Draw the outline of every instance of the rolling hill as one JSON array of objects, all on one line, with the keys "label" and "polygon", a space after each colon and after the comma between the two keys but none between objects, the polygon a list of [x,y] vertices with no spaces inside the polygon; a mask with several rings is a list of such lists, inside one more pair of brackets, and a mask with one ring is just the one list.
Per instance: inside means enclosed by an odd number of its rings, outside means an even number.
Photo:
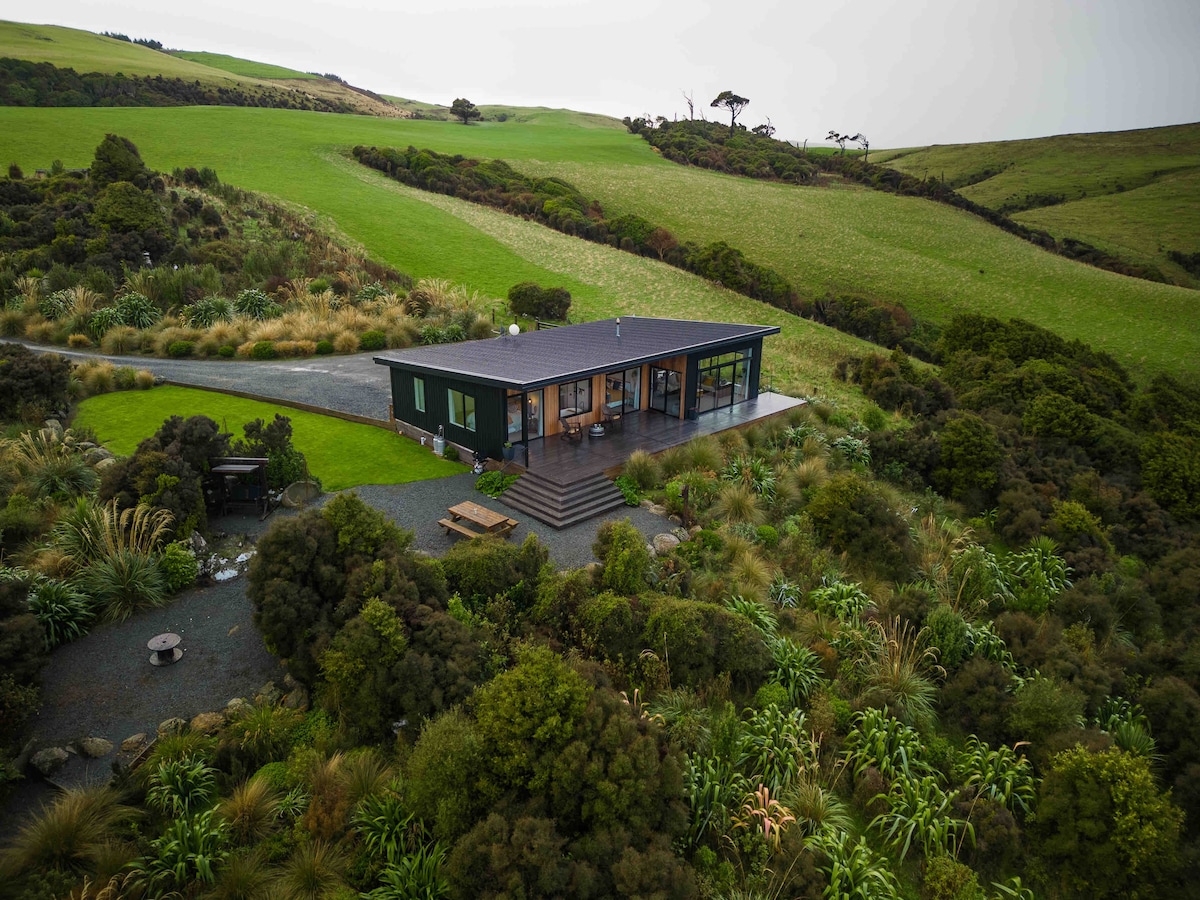
[{"label": "rolling hill", "polygon": [[70,68],[81,74],[94,72],[132,76],[162,76],[228,89],[260,88],[317,97],[364,115],[404,118],[408,113],[376,96],[341,82],[281,67],[213,53],[182,51],[158,51],[142,45],[69,28],[0,21],[0,56],[51,64],[60,68]]},{"label": "rolling hill", "polygon": [[1171,282],[1200,288],[1200,278],[1169,258],[1166,252],[1200,253],[1200,123],[1122,132],[1068,135],[1019,141],[943,146],[879,152],[874,160],[917,176],[944,177],[964,195],[986,207],[1009,212],[1017,222],[1051,232],[1057,238],[1070,237],[1082,240],[1128,260],[1157,267]]},{"label": "rolling hill", "polygon": [[[904,304],[916,314],[941,322],[960,310],[1018,316],[1111,351],[1140,378],[1158,371],[1200,372],[1200,330],[1194,312],[1197,294],[1192,290],[1119,276],[1046,253],[965,213],[924,200],[890,195],[855,186],[798,187],[742,179],[669,163],[611,118],[559,110],[489,107],[489,120],[466,127],[452,121],[374,119],[276,110],[197,107],[164,109],[0,109],[0,159],[31,170],[59,158],[68,166],[86,165],[102,135],[112,131],[133,139],[152,168],[211,165],[226,182],[268,193],[314,210],[380,258],[416,276],[447,277],[498,297],[520,279],[567,285],[576,298],[576,311],[591,317],[621,311],[786,322],[785,337],[774,361],[781,380],[794,390],[830,387],[827,362],[861,344],[643,259],[594,246],[459,200],[402,188],[347,158],[354,144],[427,147],[449,153],[505,159],[521,171],[567,178],[611,212],[636,212],[687,241],[725,240],[786,276],[803,295],[855,294]],[[110,40],[169,66],[201,64]],[[97,38],[80,42],[94,54]],[[60,55],[61,64],[88,65]],[[2,42],[15,28],[0,31]]]}]

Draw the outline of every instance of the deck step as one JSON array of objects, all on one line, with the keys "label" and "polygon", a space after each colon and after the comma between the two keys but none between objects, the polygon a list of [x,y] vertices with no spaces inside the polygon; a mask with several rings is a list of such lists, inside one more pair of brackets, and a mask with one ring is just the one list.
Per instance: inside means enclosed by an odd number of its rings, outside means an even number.
[{"label": "deck step", "polygon": [[565,485],[540,477],[536,471],[528,471],[500,497],[502,502],[531,516],[557,529],[565,528],[618,508],[624,504],[623,496],[613,483],[599,473],[577,482]]}]

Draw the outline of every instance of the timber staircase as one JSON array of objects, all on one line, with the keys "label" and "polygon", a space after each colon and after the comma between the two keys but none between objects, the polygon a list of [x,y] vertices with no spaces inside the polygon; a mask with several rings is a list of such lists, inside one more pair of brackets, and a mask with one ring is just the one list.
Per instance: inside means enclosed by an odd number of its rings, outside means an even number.
[{"label": "timber staircase", "polygon": [[622,493],[601,471],[576,481],[566,482],[553,478],[540,471],[532,470],[524,473],[500,498],[502,502],[558,529],[569,527],[622,506],[625,502]]}]

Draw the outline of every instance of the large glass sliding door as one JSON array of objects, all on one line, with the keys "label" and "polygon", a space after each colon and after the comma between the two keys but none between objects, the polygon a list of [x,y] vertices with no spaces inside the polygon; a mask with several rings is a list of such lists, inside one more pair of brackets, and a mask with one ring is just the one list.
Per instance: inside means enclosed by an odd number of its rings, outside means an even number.
[{"label": "large glass sliding door", "polygon": [[751,369],[751,350],[747,349],[699,360],[697,372],[697,408],[700,413],[729,406],[749,398],[749,381]]},{"label": "large glass sliding door", "polygon": [[657,410],[673,417],[678,417],[680,413],[682,374],[674,370],[659,368],[651,365],[651,387],[650,408]]},{"label": "large glass sliding door", "polygon": [[[527,400],[525,410],[527,417],[528,439],[543,437],[543,391],[539,389],[525,394]],[[507,442],[515,444],[522,440],[522,394],[513,392],[507,395]]]},{"label": "large glass sliding door", "polygon": [[628,412],[634,412],[641,408],[640,401],[641,375],[641,367],[607,373],[605,377],[606,390],[605,403],[605,412],[610,415]]}]

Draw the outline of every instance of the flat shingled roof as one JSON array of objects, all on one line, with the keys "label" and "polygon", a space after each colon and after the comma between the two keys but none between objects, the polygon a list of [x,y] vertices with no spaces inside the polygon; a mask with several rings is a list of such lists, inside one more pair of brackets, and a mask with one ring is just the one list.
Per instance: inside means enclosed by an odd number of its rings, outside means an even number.
[{"label": "flat shingled roof", "polygon": [[375,356],[376,363],[410,371],[449,375],[469,382],[521,390],[527,390],[597,374],[640,365],[650,361],[705,350],[717,352],[746,341],[780,333],[778,326],[740,324],[629,316],[532,331],[486,339],[397,350]]}]

